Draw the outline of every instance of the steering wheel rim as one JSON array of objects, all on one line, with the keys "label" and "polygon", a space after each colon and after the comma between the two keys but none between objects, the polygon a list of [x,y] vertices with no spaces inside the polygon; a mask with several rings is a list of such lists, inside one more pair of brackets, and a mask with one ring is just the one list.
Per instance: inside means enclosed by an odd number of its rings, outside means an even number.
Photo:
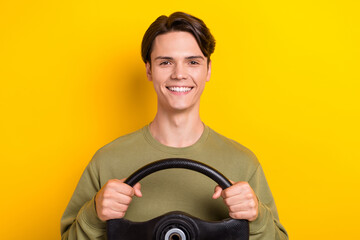
[{"label": "steering wheel rim", "polygon": [[233,185],[224,175],[212,167],[200,162],[193,160],[182,158],[167,158],[150,163],[142,167],[129,176],[124,182],[125,183],[132,187],[138,182],[147,176],[158,171],[169,169],[179,168],[191,170],[201,173],[207,176],[216,182],[223,190]]}]

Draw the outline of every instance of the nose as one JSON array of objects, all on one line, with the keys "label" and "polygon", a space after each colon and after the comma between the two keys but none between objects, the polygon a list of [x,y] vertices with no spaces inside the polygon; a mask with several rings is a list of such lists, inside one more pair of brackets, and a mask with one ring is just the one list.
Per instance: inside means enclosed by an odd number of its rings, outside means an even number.
[{"label": "nose", "polygon": [[176,64],[173,69],[173,71],[171,75],[171,78],[175,80],[179,80],[186,79],[187,77],[187,75],[185,67],[181,64]]}]

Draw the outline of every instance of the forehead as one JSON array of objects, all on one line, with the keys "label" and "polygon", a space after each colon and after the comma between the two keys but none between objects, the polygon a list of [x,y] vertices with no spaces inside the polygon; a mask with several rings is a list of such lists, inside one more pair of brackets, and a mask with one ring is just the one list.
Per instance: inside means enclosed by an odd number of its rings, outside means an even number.
[{"label": "forehead", "polygon": [[159,56],[167,56],[177,58],[175,57],[198,56],[204,56],[195,38],[191,33],[180,31],[171,32],[164,34],[158,35],[155,39],[153,43],[153,47],[151,55],[151,60]]}]

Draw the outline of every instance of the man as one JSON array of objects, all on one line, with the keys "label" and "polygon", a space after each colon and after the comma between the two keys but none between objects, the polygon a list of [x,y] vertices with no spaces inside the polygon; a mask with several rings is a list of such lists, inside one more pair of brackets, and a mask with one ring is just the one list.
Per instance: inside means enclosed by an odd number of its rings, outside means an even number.
[{"label": "man", "polygon": [[[200,97],[211,74],[211,62],[210,57],[214,50],[215,40],[204,23],[199,19],[185,13],[177,12],[167,17],[162,15],[150,26],[144,36],[142,44],[142,57],[146,65],[147,78],[153,83],[157,96],[158,109],[154,120],[147,126],[133,133],[119,138],[100,149],[95,155],[85,170],[61,220],[62,239],[105,239],[106,220],[125,217],[130,220],[144,221],[174,210],[184,211],[205,220],[220,220],[229,216],[236,219],[246,219],[250,221],[250,239],[288,239],[286,231],[279,222],[275,204],[261,167],[253,153],[243,146],[215,132],[202,122],[199,115]],[[142,166],[156,160],[173,157],[189,158],[205,163],[217,169],[230,179],[235,180],[234,185],[224,191],[217,186],[211,198],[209,194],[214,187],[212,180],[190,171],[175,169],[158,172],[142,180],[142,188],[138,183],[133,188],[123,183],[126,177]],[[224,201],[215,200],[222,197]]]}]

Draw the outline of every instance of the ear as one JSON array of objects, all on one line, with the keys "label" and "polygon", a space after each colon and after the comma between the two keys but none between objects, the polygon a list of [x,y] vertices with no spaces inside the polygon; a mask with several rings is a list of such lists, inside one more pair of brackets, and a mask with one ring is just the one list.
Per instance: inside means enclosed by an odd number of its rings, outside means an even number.
[{"label": "ear", "polygon": [[208,68],[207,72],[208,70],[207,75],[206,81],[207,83],[210,79],[211,75],[211,63],[212,63],[210,59],[210,62],[208,64]]},{"label": "ear", "polygon": [[148,61],[145,65],[146,69],[146,74],[149,81],[152,81],[151,66],[149,62]]}]

